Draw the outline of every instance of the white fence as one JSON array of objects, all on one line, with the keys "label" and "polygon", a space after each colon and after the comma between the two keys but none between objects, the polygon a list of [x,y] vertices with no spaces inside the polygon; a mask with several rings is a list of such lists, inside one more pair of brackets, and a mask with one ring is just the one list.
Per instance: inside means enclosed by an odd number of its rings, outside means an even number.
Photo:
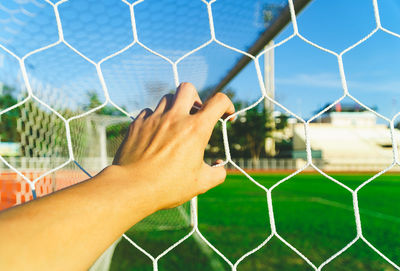
[{"label": "white fence", "polygon": [[[316,159],[312,162],[322,170],[329,171],[380,171],[386,168],[391,164],[391,160],[383,159],[338,158],[329,160]],[[291,170],[295,170],[303,167],[306,163],[305,159],[279,158],[263,158],[256,161],[252,159],[246,159],[240,158],[238,159],[233,159],[234,163],[243,169],[248,170],[263,170],[270,171]],[[68,160],[68,158],[58,157],[54,158],[44,157],[40,158],[20,157],[10,157],[5,159],[12,165],[19,170],[27,171],[25,170],[33,171],[37,170],[41,171],[53,168],[58,165],[63,163]],[[104,167],[101,157],[86,157],[78,160],[79,164],[85,169],[91,172],[97,172]],[[5,171],[9,168],[4,164],[0,163],[0,171]],[[78,168],[72,163],[65,168],[67,169]],[[205,159],[208,164],[213,164],[213,159]],[[228,164],[227,169],[236,169],[232,164]],[[109,156],[107,163],[111,164],[113,158]],[[400,168],[396,167],[392,169],[392,171],[396,170],[400,171]]]}]

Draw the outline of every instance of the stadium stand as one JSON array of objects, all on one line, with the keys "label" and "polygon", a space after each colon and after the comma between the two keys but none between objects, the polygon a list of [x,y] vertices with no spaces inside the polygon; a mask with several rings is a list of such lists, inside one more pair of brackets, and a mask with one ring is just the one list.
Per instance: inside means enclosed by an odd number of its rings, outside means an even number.
[{"label": "stadium stand", "polygon": [[[370,171],[381,170],[391,164],[393,160],[392,140],[390,130],[385,124],[378,124],[376,115],[367,111],[362,112],[330,112],[324,115],[315,122],[310,123],[310,145],[313,152],[318,154],[323,161],[323,166],[324,170],[343,170]],[[300,124],[295,124],[293,130],[293,147],[294,153],[305,152],[306,145],[304,125]],[[399,137],[400,133],[396,128],[394,137]],[[353,151],[349,152],[350,148]]]}]

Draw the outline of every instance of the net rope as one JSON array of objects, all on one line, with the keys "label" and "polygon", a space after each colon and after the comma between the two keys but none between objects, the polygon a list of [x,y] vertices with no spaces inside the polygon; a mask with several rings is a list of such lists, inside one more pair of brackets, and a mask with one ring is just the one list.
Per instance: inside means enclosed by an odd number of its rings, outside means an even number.
[{"label": "net rope", "polygon": [[[313,270],[321,270],[329,263],[347,250],[360,239],[382,258],[396,269],[400,271],[400,267],[386,256],[364,237],[363,233],[358,200],[358,192],[369,183],[395,166],[400,165],[394,129],[394,121],[400,115],[400,111],[390,119],[378,113],[355,98],[348,90],[342,59],[344,55],[370,38],[379,30],[400,39],[400,35],[389,30],[382,26],[380,18],[378,0],[372,0],[373,4],[376,27],[370,33],[354,44],[339,53],[333,51],[314,43],[301,35],[297,23],[293,0],[288,0],[288,5],[290,10],[293,32],[290,36],[255,56],[217,40],[215,33],[212,5],[216,0],[207,1],[201,0],[207,8],[211,39],[174,61],[160,53],[149,48],[139,40],[135,22],[135,6],[145,0],[141,0],[131,3],[125,0],[120,0],[129,7],[130,12],[133,41],[127,46],[114,53],[107,56],[96,62],[75,48],[64,39],[63,27],[58,9],[60,5],[69,0],[64,0],[56,2],[45,0],[53,9],[57,24],[58,40],[45,46],[31,51],[21,57],[0,42],[0,47],[18,61],[27,93],[24,99],[0,112],[0,116],[5,113],[26,103],[30,100],[34,100],[58,117],[65,125],[66,139],[69,159],[61,164],[41,174],[32,180],[27,177],[0,155],[0,161],[17,174],[28,183],[33,191],[35,191],[35,183],[44,177],[65,167],[71,163],[75,163],[86,175],[91,176],[75,159],[70,128],[71,121],[82,118],[108,105],[112,105],[127,116],[134,119],[134,115],[130,114],[123,108],[117,105],[110,97],[107,84],[104,79],[102,68],[102,64],[126,51],[134,45],[140,46],[150,53],[168,62],[171,66],[173,72],[175,87],[180,83],[177,65],[183,60],[196,52],[214,42],[226,48],[251,58],[254,63],[261,91],[261,98],[251,105],[238,111],[232,115],[221,121],[226,158],[223,164],[229,163],[265,192],[268,205],[268,212],[270,221],[271,233],[261,244],[243,255],[235,262],[231,261],[203,236],[198,227],[198,220],[196,199],[192,199],[191,214],[194,219],[193,226],[189,233],[158,255],[152,255],[124,234],[124,238],[153,262],[153,270],[158,270],[158,261],[191,236],[196,234],[235,271],[240,263],[249,256],[268,244],[272,237],[277,238],[306,262]],[[352,195],[354,216],[356,225],[356,235],[354,239],[319,265],[318,267],[300,251],[281,236],[279,234],[275,224],[272,191],[281,184],[303,171],[306,167],[311,167],[330,180],[348,191]],[[361,184],[356,189],[352,189],[334,178],[326,174],[313,163],[309,132],[309,124],[338,103],[347,97],[362,107],[389,123],[392,143],[393,157],[392,164]],[[307,161],[304,166],[278,182],[268,189],[253,178],[233,161],[230,152],[227,128],[227,122],[232,118],[256,106],[261,102],[266,99],[296,118],[299,122],[303,123],[306,142]],[[259,60],[266,52],[282,45],[297,36],[305,42],[336,57],[340,74],[343,91],[343,95],[323,110],[306,121],[301,117],[267,95],[260,66]],[[105,98],[105,102],[98,106],[78,115],[67,118],[58,112],[36,95],[32,89],[32,83],[28,76],[26,60],[38,53],[56,46],[63,43],[82,58],[95,67]],[[1,6],[0,8],[11,14],[17,12]],[[12,16],[10,20],[19,20]]]}]

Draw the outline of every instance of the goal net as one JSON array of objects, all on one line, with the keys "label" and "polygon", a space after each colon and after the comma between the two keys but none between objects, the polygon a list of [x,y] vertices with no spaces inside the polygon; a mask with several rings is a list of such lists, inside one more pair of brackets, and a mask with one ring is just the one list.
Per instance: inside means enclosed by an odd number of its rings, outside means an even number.
[{"label": "goal net", "polygon": [[[231,96],[237,108],[236,125],[221,119],[204,153],[207,163],[222,156],[229,171],[227,183],[200,198],[199,207],[196,198],[174,209],[160,211],[138,223],[110,248],[94,266],[93,270],[259,270],[370,270],[400,270],[400,257],[395,252],[400,246],[394,229],[399,223],[399,208],[392,203],[398,190],[396,179],[400,168],[398,150],[400,137],[398,89],[400,34],[400,6],[396,1],[384,0],[349,1],[305,0],[86,0],[12,0],[0,2],[0,211],[24,203],[86,180],[110,164],[131,122],[142,108],[154,108],[163,95],[173,92],[180,82],[188,81],[194,84],[204,98],[222,90]],[[377,178],[385,178],[381,186],[373,188]]]}]

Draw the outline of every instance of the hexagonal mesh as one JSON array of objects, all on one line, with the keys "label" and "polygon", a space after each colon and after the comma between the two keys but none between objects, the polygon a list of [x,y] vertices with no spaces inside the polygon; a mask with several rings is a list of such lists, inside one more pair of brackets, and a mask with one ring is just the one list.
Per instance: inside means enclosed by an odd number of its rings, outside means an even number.
[{"label": "hexagonal mesh", "polygon": [[[217,249],[215,236],[205,237],[204,232],[229,232],[229,225],[219,217],[208,218],[212,224],[202,224],[202,208],[197,214],[197,199],[174,209],[161,211],[145,219],[122,236],[146,258],[136,270],[163,269],[163,259],[168,259],[170,269],[184,270],[283,270],[278,264],[287,260],[293,270],[326,270],[342,256],[364,246],[379,258],[362,266],[400,270],[399,257],[379,248],[367,237],[361,219],[362,215],[381,218],[388,223],[399,223],[398,214],[385,214],[360,208],[359,199],[372,181],[399,166],[398,141],[400,134],[394,127],[399,114],[395,105],[393,114],[378,113],[377,109],[367,105],[358,96],[368,85],[357,82],[359,74],[351,74],[353,80],[347,80],[346,67],[365,68],[375,79],[382,75],[374,73],[376,65],[383,65],[379,58],[371,68],[352,55],[380,49],[373,39],[383,34],[390,45],[398,42],[400,35],[381,24],[384,20],[377,0],[371,0],[370,13],[372,29],[349,43],[337,43],[340,38],[317,41],[301,33],[301,16],[295,12],[295,0],[260,0],[256,1],[198,0],[101,0],[80,1],[76,0],[14,0],[0,4],[0,120],[2,149],[0,154],[0,210],[58,190],[87,179],[110,163],[130,122],[142,107],[154,107],[161,96],[174,90],[181,81],[192,81],[198,89],[209,93],[238,60],[247,58],[249,66],[232,80],[256,82],[242,92],[253,101],[233,115],[245,120],[248,113],[263,103],[270,108],[276,107],[296,119],[298,125],[294,129],[303,145],[288,163],[292,172],[265,183],[243,168],[254,162],[254,169],[273,167],[270,161],[245,161],[233,155],[247,142],[230,142],[228,119],[222,120],[220,129],[226,156],[225,165],[238,171],[248,184],[255,185],[250,189],[237,188],[224,196],[233,204],[225,207],[234,209],[243,204],[234,195],[243,197],[245,202],[265,201],[257,216],[244,219],[252,226],[238,227],[232,235],[241,240],[245,251],[234,250],[238,245],[224,244],[225,239],[221,241],[223,249]],[[297,228],[301,223],[293,218],[287,227],[290,238],[285,238],[279,231],[286,208],[300,202],[311,207],[323,216],[325,208],[336,208],[350,212],[352,231],[341,234],[347,238],[345,243],[334,242],[337,236],[322,236],[335,247],[333,253],[328,249],[315,256],[312,243],[298,243]],[[305,97],[312,101],[319,101],[319,86],[330,88],[328,105],[306,117],[301,107],[295,109],[281,97],[275,97],[270,78],[263,78],[261,64],[267,69],[275,50],[282,50],[284,57],[292,60],[291,67],[300,70],[307,64],[314,65],[314,58],[318,58],[326,72],[314,77],[303,74],[278,79],[280,86],[300,88],[305,81],[310,87],[299,94],[287,92],[287,96]],[[369,163],[367,168],[374,172],[373,176],[353,186],[321,170],[328,168],[314,147],[326,144],[324,140],[331,137],[337,142],[326,151],[338,152],[337,143],[345,154],[351,146],[343,146],[345,138],[353,137],[359,149],[374,147],[381,156]],[[341,103],[348,99],[364,111],[369,112],[383,123],[379,129],[351,128],[342,138],[331,136],[339,133],[337,128],[321,129],[314,124],[334,108],[341,112]],[[290,13],[291,23],[279,36],[275,42],[254,55],[247,51],[263,31],[271,26],[285,9]],[[272,254],[271,267],[260,261],[253,264],[249,260],[269,247],[278,247],[283,256]],[[115,245],[94,265],[93,270],[107,270]],[[330,185],[323,187],[307,175],[308,168],[322,176]],[[318,230],[336,226],[334,221],[328,219],[329,225],[324,223],[310,230],[316,236],[324,235]],[[289,180],[301,186],[307,198],[297,196]],[[354,163],[354,157],[338,157],[334,165]],[[204,198],[210,202],[204,212],[213,212],[209,207],[214,204],[224,205],[219,198]],[[261,241],[254,245],[249,234],[260,230]],[[263,229],[257,228],[258,216],[269,220]],[[233,226],[240,218],[233,210],[228,219]],[[178,250],[192,241],[192,254]],[[117,248],[115,261],[121,261],[122,242]],[[169,259],[175,251],[187,256]],[[284,74],[289,66],[282,65],[276,69]],[[154,244],[149,246],[146,239],[151,233]],[[123,266],[113,262],[111,268],[122,270]],[[383,89],[392,89],[398,82],[392,82]],[[192,267],[192,261],[200,261],[200,267]],[[313,185],[317,188],[318,192],[306,190]],[[358,153],[361,160],[369,150]],[[341,194],[346,204],[337,200]],[[226,91],[236,84],[227,85]],[[162,236],[159,231],[169,232]],[[294,214],[287,213],[286,219]]]}]

